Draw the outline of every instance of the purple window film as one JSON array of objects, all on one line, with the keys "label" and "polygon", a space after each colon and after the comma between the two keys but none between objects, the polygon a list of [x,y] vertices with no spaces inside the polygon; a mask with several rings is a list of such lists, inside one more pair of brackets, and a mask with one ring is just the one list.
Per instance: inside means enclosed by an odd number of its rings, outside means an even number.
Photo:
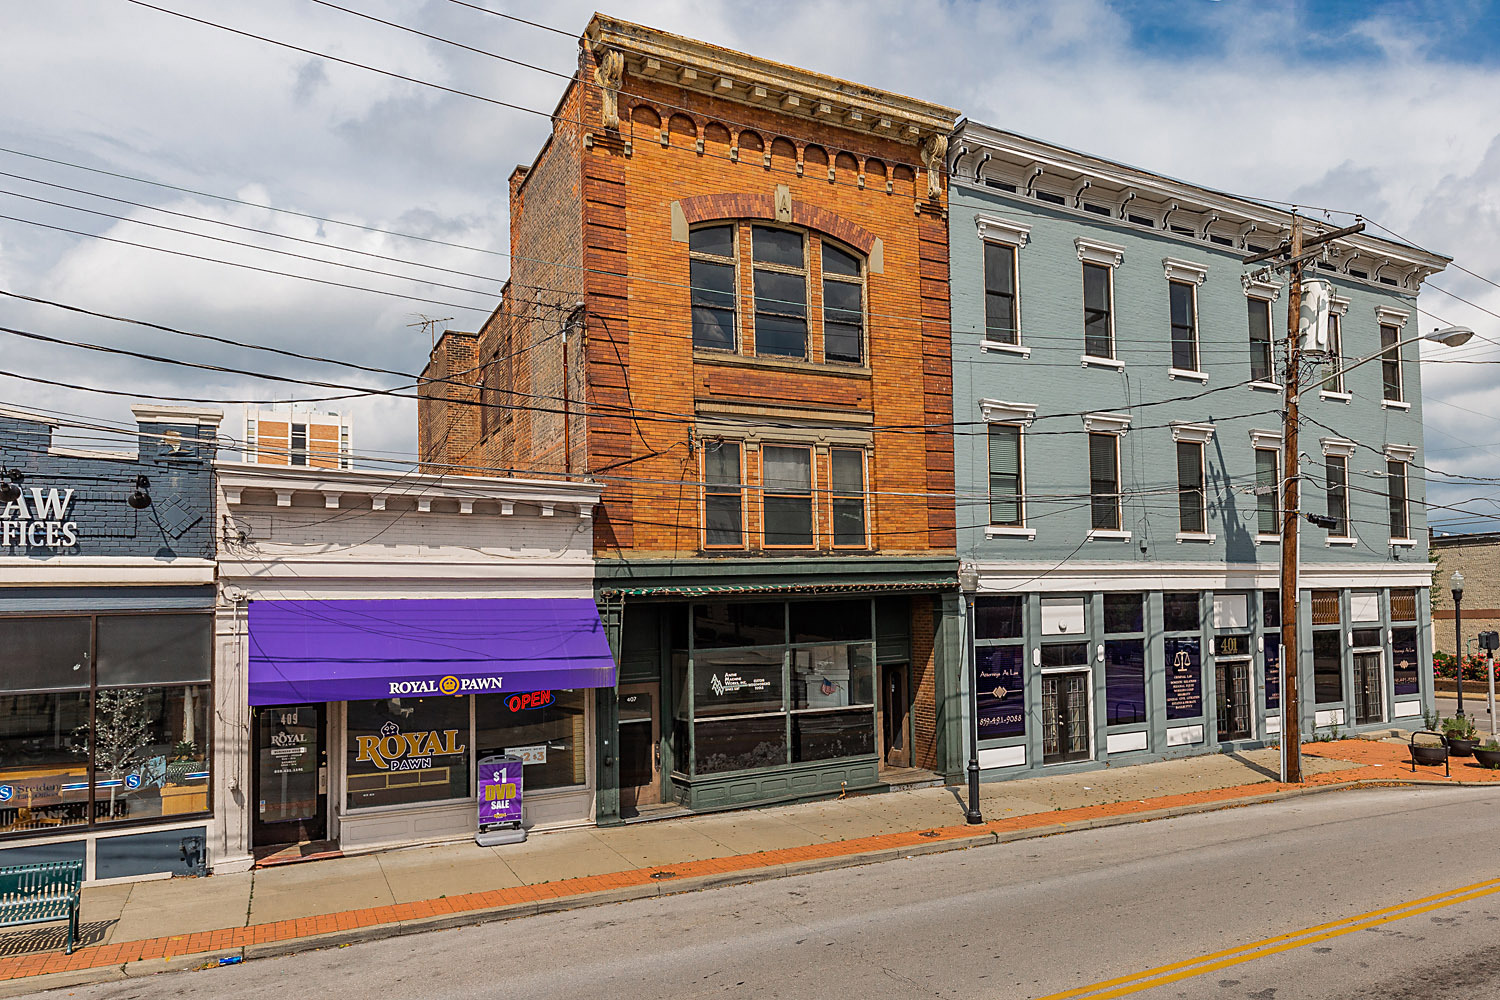
[{"label": "purple window film", "polygon": [[978,647],[975,652],[979,739],[983,740],[1023,736],[1025,731],[1024,674],[1024,645]]}]

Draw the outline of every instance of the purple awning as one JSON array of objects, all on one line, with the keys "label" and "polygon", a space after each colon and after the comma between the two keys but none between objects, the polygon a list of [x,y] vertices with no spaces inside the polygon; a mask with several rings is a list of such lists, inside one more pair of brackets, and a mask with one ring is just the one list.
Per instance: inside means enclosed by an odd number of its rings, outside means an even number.
[{"label": "purple awning", "polygon": [[384,698],[395,696],[528,692],[541,690],[613,687],[616,670],[595,603],[589,598],[499,599],[339,600],[252,601],[249,606],[249,704],[255,706]]}]

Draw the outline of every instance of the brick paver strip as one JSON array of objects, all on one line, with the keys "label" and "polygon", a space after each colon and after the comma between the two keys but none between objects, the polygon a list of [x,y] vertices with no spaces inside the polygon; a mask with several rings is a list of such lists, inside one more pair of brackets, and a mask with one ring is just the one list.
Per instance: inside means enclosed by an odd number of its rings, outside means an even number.
[{"label": "brick paver strip", "polygon": [[[771,868],[797,863],[966,839],[987,832],[1001,834],[1047,827],[1065,828],[1099,819],[1261,797],[1298,788],[1276,782],[1259,783],[1016,816],[979,825],[960,825],[894,833],[696,861],[690,861],[536,884],[255,924],[240,927],[82,948],[70,956],[58,952],[0,958],[0,980],[198,955],[207,955],[352,929],[446,915],[485,911],[542,900],[572,897],[702,876]],[[1411,772],[1405,745],[1358,740],[1304,746],[1304,755],[1358,764],[1358,768],[1309,776],[1302,787],[1337,786],[1500,783],[1500,774],[1455,757],[1450,778],[1430,767]]]}]

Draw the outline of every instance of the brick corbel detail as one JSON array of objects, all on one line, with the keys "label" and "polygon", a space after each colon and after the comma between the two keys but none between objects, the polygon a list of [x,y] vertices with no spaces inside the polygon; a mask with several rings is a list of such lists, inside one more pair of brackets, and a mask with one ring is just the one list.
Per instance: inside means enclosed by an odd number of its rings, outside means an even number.
[{"label": "brick corbel detail", "polygon": [[[744,219],[776,220],[774,196],[749,193],[728,193],[688,197],[677,202],[688,225],[717,220]],[[878,237],[867,229],[835,213],[817,206],[794,200],[792,204],[792,224],[831,236],[869,256],[875,246]]]}]

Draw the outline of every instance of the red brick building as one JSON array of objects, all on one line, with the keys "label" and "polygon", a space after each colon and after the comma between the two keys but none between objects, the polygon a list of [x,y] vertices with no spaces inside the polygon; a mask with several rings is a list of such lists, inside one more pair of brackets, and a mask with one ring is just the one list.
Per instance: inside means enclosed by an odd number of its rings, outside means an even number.
[{"label": "red brick building", "polygon": [[581,40],[578,71],[555,109],[552,134],[531,163],[510,175],[512,274],[501,305],[477,334],[446,333],[431,355],[420,416],[420,442],[426,462],[527,475],[590,476],[606,489],[593,523],[599,568],[597,595],[620,662],[620,685],[596,704],[600,822],[671,800],[695,809],[875,787],[924,771],[958,772],[958,642],[945,167],[953,110],[597,15]]}]

